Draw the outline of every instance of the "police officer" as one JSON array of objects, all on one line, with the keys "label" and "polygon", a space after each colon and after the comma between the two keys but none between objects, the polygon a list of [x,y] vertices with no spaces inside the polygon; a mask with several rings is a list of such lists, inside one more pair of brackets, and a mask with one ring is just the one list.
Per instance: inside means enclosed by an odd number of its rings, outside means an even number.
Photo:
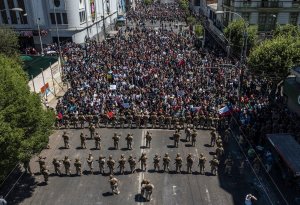
[{"label": "police officer", "polygon": [[182,161],[183,161],[182,158],[181,158],[179,153],[178,153],[175,159],[176,171],[177,174],[179,170],[181,173]]},{"label": "police officer", "polygon": [[60,160],[57,160],[57,158],[53,158],[52,165],[53,163],[55,173],[58,175],[61,175],[61,171],[60,170],[61,164]]},{"label": "police officer", "polygon": [[110,174],[113,174],[114,172],[115,160],[112,159],[112,155],[110,155],[108,160],[107,161],[107,165],[109,169]]},{"label": "police officer", "polygon": [[148,130],[145,137],[146,141],[146,147],[150,147],[149,148],[151,147],[152,133],[148,133],[150,132]]},{"label": "police officer", "polygon": [[98,164],[99,162],[99,170],[101,174],[104,174],[104,170],[105,160],[105,156],[104,158],[101,154],[99,157]]},{"label": "police officer", "polygon": [[130,111],[126,117],[127,119],[128,128],[132,128],[133,120],[133,116],[131,112]]},{"label": "police officer", "polygon": [[164,128],[165,118],[163,114],[162,113],[159,117],[159,126],[160,128]]},{"label": "police officer", "polygon": [[128,149],[132,150],[132,146],[133,136],[132,134],[128,133],[127,137],[125,139],[127,143],[127,149]]},{"label": "police officer", "polygon": [[229,128],[225,130],[224,137],[224,142],[227,143],[228,143],[229,139],[229,138],[231,134],[230,128]]},{"label": "police officer", "polygon": [[30,157],[29,156],[27,157],[23,160],[23,164],[25,171],[31,175],[33,175],[32,171],[31,170],[30,161]]},{"label": "police officer", "polygon": [[216,175],[217,175],[218,170],[219,160],[218,160],[216,155],[215,154],[213,158],[210,162],[211,170],[211,174]]},{"label": "police officer", "polygon": [[192,146],[195,147],[196,140],[197,136],[197,131],[194,129],[191,135],[192,139]]},{"label": "police officer", "polygon": [[90,172],[93,173],[93,160],[94,162],[93,158],[92,153],[89,153],[89,155],[87,159],[87,163],[90,169]]},{"label": "police officer", "polygon": [[95,149],[101,149],[101,137],[97,131],[94,137],[95,143]]},{"label": "police officer", "polygon": [[220,143],[219,146],[218,145],[215,152],[219,160],[221,157],[221,155],[222,157],[224,153],[224,149],[222,143]]},{"label": "police officer", "polygon": [[86,135],[85,137],[83,132],[81,132],[80,137],[81,143],[81,147],[82,149],[86,149]]},{"label": "police officer", "polygon": [[164,171],[165,173],[166,169],[169,171],[169,164],[171,160],[167,152],[166,154],[165,152],[165,156],[163,158],[163,163]]},{"label": "police officer", "polygon": [[227,159],[226,159],[224,163],[225,165],[225,174],[231,175],[232,165],[233,167],[233,161],[231,155],[229,155]]},{"label": "police officer", "polygon": [[189,126],[187,126],[185,130],[186,137],[186,141],[190,141],[191,135],[191,130]]},{"label": "police officer", "polygon": [[43,168],[41,174],[42,172],[42,174],[44,178],[44,181],[47,185],[49,177],[50,173],[48,169],[47,168]]},{"label": "police officer", "polygon": [[145,192],[145,197],[146,201],[151,201],[151,197],[153,192],[154,186],[153,184],[149,183],[150,184],[146,184],[144,187],[144,191],[145,189],[144,194]]},{"label": "police officer", "polygon": [[94,124],[92,123],[91,122],[89,127],[90,135],[90,139],[93,139],[95,133],[95,129],[96,129]]},{"label": "police officer", "polygon": [[140,128],[141,126],[141,116],[138,112],[135,116],[135,118],[136,128]]},{"label": "police officer", "polygon": [[124,155],[125,154],[121,154],[121,157],[118,162],[119,162],[119,166],[118,167],[120,168],[119,172],[120,174],[124,174],[125,168],[126,159]]},{"label": "police officer", "polygon": [[186,159],[187,161],[187,173],[192,173],[192,167],[194,160],[192,157],[192,155],[193,154],[189,153]]},{"label": "police officer", "polygon": [[114,136],[112,138],[114,142],[114,149],[118,149],[119,139],[120,141],[120,137],[121,136],[117,135],[117,133],[114,133]]},{"label": "police officer", "polygon": [[45,161],[46,157],[39,156],[38,162],[39,164],[40,169],[40,173],[42,173],[42,170],[45,169],[46,169],[46,162]]},{"label": "police officer", "polygon": [[205,166],[206,159],[203,154],[204,153],[201,153],[199,158],[199,162],[198,165],[200,168],[200,174],[204,174]]},{"label": "police officer", "polygon": [[147,184],[150,184],[150,181],[146,179],[143,179],[141,183],[141,195],[144,196],[145,190],[146,189],[144,189]]},{"label": "police officer", "polygon": [[136,162],[135,158],[131,155],[133,154],[131,154],[128,159],[128,162],[130,167],[131,173],[134,173],[136,169]]},{"label": "police officer", "polygon": [[124,128],[125,120],[126,119],[124,114],[123,111],[120,115],[119,120],[121,129],[122,128],[123,129]]},{"label": "police officer", "polygon": [[180,133],[176,130],[174,134],[173,135],[174,143],[174,147],[177,147],[178,148],[179,141],[180,137]]},{"label": "police officer", "polygon": [[119,183],[118,179],[114,177],[111,175],[110,175],[109,179],[110,177],[109,181],[112,191],[113,194],[119,194],[120,192],[118,188],[118,183]]},{"label": "police officer", "polygon": [[146,165],[147,158],[146,153],[142,153],[141,157],[139,158],[139,162],[141,162],[141,168],[142,172],[144,169],[146,172],[147,164]]},{"label": "police officer", "polygon": [[156,168],[158,172],[160,169],[160,165],[159,164],[161,157],[156,153],[153,159],[154,167],[154,171],[156,171]]},{"label": "police officer", "polygon": [[157,117],[157,113],[155,112],[153,112],[151,116],[151,120],[152,128],[156,128]]},{"label": "police officer", "polygon": [[69,156],[65,156],[64,161],[63,159],[63,163],[65,168],[65,174],[68,175],[68,174],[71,175],[70,167],[71,165],[71,160],[67,157]]},{"label": "police officer", "polygon": [[84,128],[85,118],[86,117],[82,114],[79,115],[79,120],[81,128],[82,130]]},{"label": "police officer", "polygon": [[210,133],[211,136],[211,140],[210,145],[213,147],[215,144],[217,136],[214,128]]},{"label": "police officer", "polygon": [[62,136],[62,137],[64,141],[64,145],[65,149],[69,149],[69,134],[68,136],[67,132],[64,132]]},{"label": "police officer", "polygon": [[76,158],[74,164],[76,170],[76,174],[81,176],[82,174],[82,164],[80,160],[78,159],[80,158]]},{"label": "police officer", "polygon": [[221,142],[223,142],[221,137],[219,135],[216,140],[216,144],[218,148],[219,147],[224,143]]}]

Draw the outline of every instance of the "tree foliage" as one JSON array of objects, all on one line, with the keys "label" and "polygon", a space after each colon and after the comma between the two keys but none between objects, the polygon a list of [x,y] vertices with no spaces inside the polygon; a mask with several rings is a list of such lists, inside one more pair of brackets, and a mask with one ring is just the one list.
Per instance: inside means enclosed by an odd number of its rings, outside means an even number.
[{"label": "tree foliage", "polygon": [[36,93],[31,93],[27,84],[28,82],[27,77],[19,63],[12,58],[9,58],[3,55],[0,55],[0,135],[0,183],[10,170],[20,161],[28,159],[32,154],[40,152],[47,144],[49,135],[54,121],[54,115],[52,111],[44,110],[42,106],[40,97]]},{"label": "tree foliage", "polygon": [[180,0],[179,3],[180,6],[182,10],[187,11],[189,10],[189,1],[185,0]]},{"label": "tree foliage", "polygon": [[0,27],[0,54],[10,57],[13,57],[17,55],[18,53],[19,44],[18,43],[18,37],[16,33],[11,29],[7,27],[2,27],[4,26]]},{"label": "tree foliage", "polygon": [[186,19],[187,24],[192,26],[195,25],[197,21],[195,17],[193,16],[188,16]]},{"label": "tree foliage", "polygon": [[[230,42],[233,48],[230,50],[233,50],[236,54],[240,53],[244,45],[244,41],[245,37],[244,38],[245,30],[245,22],[243,19],[239,19],[231,22],[229,24],[224,30],[224,34],[227,39],[231,41]],[[253,47],[254,47],[257,40],[257,26],[247,26],[247,52]]]},{"label": "tree foliage", "polygon": [[288,24],[284,24],[286,25],[277,25],[277,26],[273,34],[274,37],[281,36],[281,35],[286,36],[300,37],[300,27],[294,25]]},{"label": "tree foliage", "polygon": [[203,26],[201,24],[197,24],[196,26],[195,24],[195,33],[198,38],[202,36],[203,36],[203,31],[204,33]]},{"label": "tree foliage", "polygon": [[144,3],[147,5],[149,5],[153,3],[153,1],[151,0],[144,0]]},{"label": "tree foliage", "polygon": [[254,73],[259,75],[263,74],[267,77],[275,78],[279,81],[283,79],[288,76],[289,70],[292,66],[300,63],[300,39],[290,36],[279,36],[272,39],[266,40],[252,50],[249,56],[248,63],[250,70]]}]

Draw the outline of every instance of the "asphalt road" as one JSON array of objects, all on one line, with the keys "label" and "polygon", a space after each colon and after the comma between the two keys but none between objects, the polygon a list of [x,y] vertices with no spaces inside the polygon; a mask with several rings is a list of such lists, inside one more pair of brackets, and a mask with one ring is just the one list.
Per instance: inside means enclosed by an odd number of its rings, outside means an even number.
[{"label": "asphalt road", "polygon": [[[234,189],[239,187],[233,178],[226,176],[221,181],[219,176],[212,176],[208,173],[201,175],[198,172],[197,162],[194,163],[193,174],[175,174],[173,171],[175,168],[173,164],[176,153],[181,153],[184,160],[183,170],[186,170],[185,159],[188,153],[193,153],[195,160],[200,153],[204,153],[209,161],[212,157],[209,153],[215,150],[207,145],[210,139],[208,131],[198,130],[198,140],[195,147],[191,147],[189,142],[180,141],[179,148],[173,148],[173,142],[170,138],[174,131],[172,130],[149,130],[153,135],[152,144],[150,149],[144,149],[145,142],[144,137],[146,130],[138,129],[103,129],[96,129],[102,137],[102,150],[94,150],[94,140],[87,140],[87,149],[77,149],[80,145],[80,140],[79,135],[82,130],[68,130],[71,136],[70,145],[70,149],[63,149],[63,141],[61,136],[64,130],[59,130],[50,137],[51,148],[43,151],[41,155],[47,157],[46,161],[50,172],[53,173],[52,159],[55,157],[62,159],[67,154],[72,160],[71,172],[76,172],[73,163],[75,158],[79,157],[83,164],[84,175],[80,177],[78,176],[51,176],[47,185],[43,184],[43,176],[38,174],[38,165],[37,158],[33,159],[31,163],[37,184],[30,190],[23,190],[19,187],[14,192],[24,191],[32,192],[17,202],[24,205],[31,204],[58,204],[124,204],[140,204],[144,203],[143,199],[139,196],[140,184],[141,180],[145,178],[151,181],[155,187],[153,194],[152,201],[148,204],[199,204],[208,205],[219,204],[230,205],[242,200],[244,196],[242,192],[239,197],[228,189]],[[124,175],[115,174],[120,181],[120,195],[111,196],[108,180],[108,174],[104,175],[99,174],[98,169],[98,162],[94,163],[96,173],[90,174],[87,167],[86,160],[90,151],[96,159],[100,153],[107,157],[111,154],[116,162],[123,153],[127,159],[130,153],[139,158],[142,152],[146,152],[148,157],[148,170],[145,172],[139,172],[132,174],[127,173]],[[161,173],[153,172],[153,158],[156,153],[162,156],[168,152],[172,160],[171,173]],[[126,142],[124,138],[128,132],[134,133],[134,141],[133,150],[126,150]],[[120,150],[112,150],[113,144],[112,138],[114,131],[122,135],[119,146]],[[209,171],[210,167],[207,162],[206,171]],[[129,170],[128,164],[126,162],[126,170]],[[84,132],[88,133],[87,128]]]}]

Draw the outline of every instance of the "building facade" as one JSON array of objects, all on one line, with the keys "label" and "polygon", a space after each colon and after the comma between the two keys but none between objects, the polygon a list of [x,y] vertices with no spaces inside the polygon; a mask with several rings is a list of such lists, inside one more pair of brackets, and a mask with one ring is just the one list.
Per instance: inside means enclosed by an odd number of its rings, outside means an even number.
[{"label": "building facade", "polygon": [[[0,0],[0,25],[6,25],[13,28],[19,33],[21,46],[26,47],[32,45],[39,49],[41,44],[48,44],[54,42],[72,41],[78,43],[84,43],[85,39],[90,38],[94,38],[98,40],[102,37],[104,32],[113,27],[118,15],[125,12],[124,0]],[[18,12],[15,8],[20,8]]]},{"label": "building facade", "polygon": [[[221,9],[224,11],[230,11],[239,13],[250,25],[257,25],[260,32],[269,32],[275,29],[277,24],[281,25],[288,24],[296,25],[300,26],[300,0],[256,0],[252,1],[248,0],[221,0]],[[224,13],[222,18],[225,26],[231,21],[240,17],[230,13]]]}]

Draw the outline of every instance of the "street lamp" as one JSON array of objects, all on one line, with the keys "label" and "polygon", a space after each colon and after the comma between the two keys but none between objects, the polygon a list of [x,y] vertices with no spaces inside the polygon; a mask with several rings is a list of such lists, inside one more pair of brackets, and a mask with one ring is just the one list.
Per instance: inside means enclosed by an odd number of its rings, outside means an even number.
[{"label": "street lamp", "polygon": [[247,27],[245,19],[238,13],[230,11],[223,11],[220,10],[215,12],[217,14],[231,13],[236,15],[242,19],[244,23],[244,33],[243,38],[244,36],[244,41],[241,52],[241,63],[243,63],[243,59],[246,57],[247,49],[247,42],[248,36],[247,31]]},{"label": "street lamp", "polygon": [[13,11],[17,11],[22,12],[24,10],[21,8],[14,8],[10,9],[4,9],[0,10],[0,12],[8,10]]}]

